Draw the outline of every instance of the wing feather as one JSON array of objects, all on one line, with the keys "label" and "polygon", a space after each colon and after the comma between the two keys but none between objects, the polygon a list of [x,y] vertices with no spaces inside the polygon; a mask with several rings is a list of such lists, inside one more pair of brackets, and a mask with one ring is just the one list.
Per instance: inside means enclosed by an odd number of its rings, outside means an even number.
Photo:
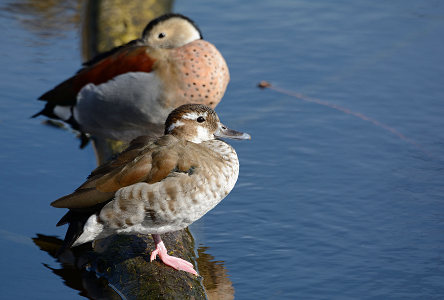
[{"label": "wing feather", "polygon": [[[155,58],[150,57],[149,52],[150,48],[146,46],[130,46],[118,49],[118,51],[111,51],[110,54],[105,56],[99,60],[93,60],[94,64],[86,66],[78,71],[75,75],[59,84],[51,90],[39,97],[39,100],[43,100],[54,105],[70,106],[75,105],[78,92],[87,84],[92,83],[97,85],[108,81],[118,75],[130,72],[152,72]],[[45,110],[40,113],[45,115]]]},{"label": "wing feather", "polygon": [[[154,141],[141,138],[134,140],[128,148],[128,149],[111,161],[93,171],[86,182],[84,183],[71,194],[60,198],[51,203],[53,207],[76,209],[85,209],[110,200],[119,189],[140,182],[154,183],[163,180],[172,172],[179,169],[180,153],[183,147],[175,137],[168,135],[160,138]],[[174,150],[176,145],[179,150]],[[142,141],[149,142],[144,144]]]},{"label": "wing feather", "polygon": [[85,189],[77,190],[75,192],[66,196],[60,198],[51,203],[51,206],[59,208],[86,208],[91,206],[95,204],[106,202],[114,196],[114,192],[101,192],[94,188],[89,188]]}]

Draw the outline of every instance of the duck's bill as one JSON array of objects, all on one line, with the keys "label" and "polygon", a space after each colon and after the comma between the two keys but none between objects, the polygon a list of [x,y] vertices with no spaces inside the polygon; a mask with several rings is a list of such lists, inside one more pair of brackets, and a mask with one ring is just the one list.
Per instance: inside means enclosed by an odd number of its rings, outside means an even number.
[{"label": "duck's bill", "polygon": [[249,134],[237,131],[230,129],[224,125],[222,124],[220,124],[218,130],[214,133],[215,137],[220,138],[226,138],[242,140],[251,139],[251,137]]}]

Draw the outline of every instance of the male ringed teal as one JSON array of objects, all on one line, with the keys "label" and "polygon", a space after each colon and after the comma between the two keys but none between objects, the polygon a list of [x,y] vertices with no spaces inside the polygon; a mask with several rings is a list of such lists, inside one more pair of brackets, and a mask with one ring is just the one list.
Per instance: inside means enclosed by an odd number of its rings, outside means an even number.
[{"label": "male ringed teal", "polygon": [[230,76],[225,60],[214,45],[202,39],[201,32],[192,20],[180,14],[166,14],[152,21],[145,28],[141,38],[102,54],[88,62],[73,76],[42,95],[39,99],[47,102],[43,110],[33,116],[43,115],[67,122],[76,130],[98,137],[115,139],[128,142],[141,135],[161,136],[163,129],[163,123],[169,112],[180,105],[188,103],[200,103],[214,108],[220,101],[226,89]]},{"label": "male ringed teal", "polygon": [[163,136],[154,140],[146,137],[140,137],[132,141],[129,147],[113,160],[95,169],[84,183],[71,194],[54,201],[51,205],[60,208],[68,208],[69,212],[59,221],[58,225],[69,223],[64,243],[64,248],[78,245],[117,233],[129,234],[133,233],[152,234],[156,247],[151,256],[151,261],[158,255],[165,264],[177,269],[197,274],[190,263],[182,259],[169,256],[159,234],[181,230],[200,218],[227,196],[234,186],[238,178],[239,164],[236,152],[231,146],[218,138],[250,139],[250,135],[229,129],[220,122],[216,113],[209,107],[199,104],[187,104],[179,107],[170,113],[165,123],[165,131]]}]

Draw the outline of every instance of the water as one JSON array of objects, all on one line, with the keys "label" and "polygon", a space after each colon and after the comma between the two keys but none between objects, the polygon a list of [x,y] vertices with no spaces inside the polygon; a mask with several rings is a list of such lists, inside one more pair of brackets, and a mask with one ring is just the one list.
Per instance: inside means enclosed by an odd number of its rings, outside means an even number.
[{"label": "water", "polygon": [[[191,17],[200,25],[206,39],[214,43],[224,55],[230,68],[232,79],[224,99],[217,110],[225,125],[251,133],[252,142],[233,142],[241,161],[240,177],[235,189],[218,207],[192,226],[197,243],[218,261],[223,261],[238,299],[442,299],[444,295],[444,200],[444,143],[444,86],[441,81],[444,76],[444,4],[440,1],[269,1],[241,2],[233,0],[215,4],[205,1],[189,0],[175,3],[175,10]],[[51,201],[73,190],[96,165],[92,149],[80,150],[75,136],[69,132],[48,127],[29,117],[43,106],[35,100],[40,94],[76,71],[80,64],[79,31],[75,15],[76,2],[61,12],[69,17],[57,19],[57,26],[43,26],[37,16],[26,10],[10,9],[10,2],[3,0],[0,23],[4,30],[1,36],[0,109],[0,135],[3,141],[0,153],[2,202],[0,222],[0,299],[79,299],[78,295],[41,263],[57,268],[58,264],[30,241],[38,233],[62,236],[65,229],[54,227],[63,212],[48,206]],[[270,90],[258,90],[255,85],[262,80],[269,80],[273,85],[361,113],[403,134],[409,142],[370,122],[316,103],[311,103]]]}]

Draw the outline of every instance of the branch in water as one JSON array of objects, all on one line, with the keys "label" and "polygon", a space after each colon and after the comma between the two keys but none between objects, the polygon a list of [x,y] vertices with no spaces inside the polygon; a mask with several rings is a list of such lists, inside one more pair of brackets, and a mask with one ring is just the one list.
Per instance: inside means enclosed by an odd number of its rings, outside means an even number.
[{"label": "branch in water", "polygon": [[316,98],[308,97],[300,93],[295,92],[277,87],[266,81],[260,81],[257,86],[262,89],[268,88],[282,94],[288,95],[306,102],[314,103],[331,108],[344,113],[352,115],[360,119],[371,123],[395,135],[401,139],[405,141],[414,146],[428,156],[431,156],[431,154],[419,144],[413,140],[407,137],[395,129],[387,125],[367,116],[336,104],[332,104],[321,100]]}]

